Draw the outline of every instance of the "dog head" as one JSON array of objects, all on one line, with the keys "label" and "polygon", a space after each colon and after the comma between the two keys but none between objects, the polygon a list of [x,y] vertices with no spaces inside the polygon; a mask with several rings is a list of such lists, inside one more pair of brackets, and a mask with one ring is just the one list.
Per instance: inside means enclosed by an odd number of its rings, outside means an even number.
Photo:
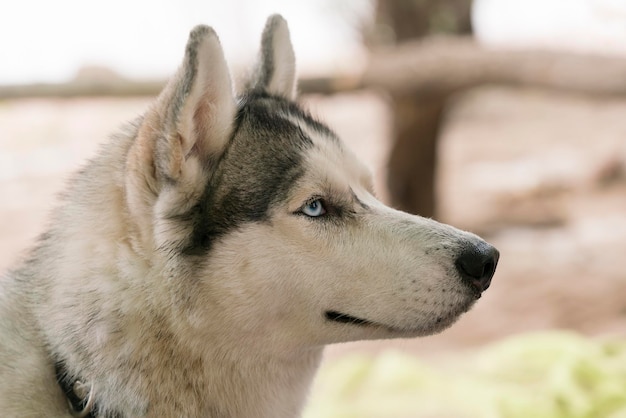
[{"label": "dog head", "polygon": [[236,98],[218,38],[211,28],[199,26],[190,33],[183,64],[143,120],[127,159],[126,200],[131,216],[133,248],[159,272],[158,278],[167,284],[164,296],[172,309],[186,318],[196,337],[209,338],[218,327],[229,327],[228,334],[240,342],[248,338],[260,346],[316,345],[349,340],[417,336],[435,333],[451,325],[488,287],[498,260],[498,251],[476,236],[434,221],[395,210],[375,199],[370,173],[333,132],[293,102],[296,90],[294,55],[286,22],[277,15],[270,17],[263,34],[261,52],[256,69],[244,92]]}]

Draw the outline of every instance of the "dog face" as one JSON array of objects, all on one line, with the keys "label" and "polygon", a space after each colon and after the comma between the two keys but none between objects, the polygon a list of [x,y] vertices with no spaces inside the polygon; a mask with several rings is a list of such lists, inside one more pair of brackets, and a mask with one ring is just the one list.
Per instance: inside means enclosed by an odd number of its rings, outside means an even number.
[{"label": "dog face", "polygon": [[[260,107],[244,117],[222,164],[221,184],[216,193],[220,216],[230,217],[222,223],[239,225],[212,244],[204,277],[211,277],[218,268],[220,278],[206,288],[206,299],[217,294],[221,312],[231,318],[241,318],[239,326],[256,339],[270,336],[284,347],[304,341],[320,344],[369,338],[410,337],[435,333],[449,326],[474,303],[488,283],[487,277],[479,284],[472,284],[458,266],[458,260],[469,252],[485,260],[480,274],[491,277],[497,260],[495,251],[477,237],[431,220],[396,211],[384,205],[374,197],[370,173],[332,132],[299,114],[296,108],[285,107],[275,114],[283,99],[263,96],[250,99],[244,106]],[[238,204],[246,213],[234,217],[249,220],[241,224],[232,218]],[[267,114],[272,114],[271,130],[261,135]],[[239,164],[250,156],[244,167]]]},{"label": "dog face", "polygon": [[445,329],[470,307],[489,285],[499,257],[496,250],[476,236],[437,222],[390,209],[374,197],[370,173],[329,128],[311,117],[292,101],[295,95],[295,63],[286,23],[278,16],[271,17],[264,31],[259,65],[245,92],[238,99],[233,96],[229,75],[217,37],[208,27],[197,27],[190,36],[184,64],[143,121],[127,159],[126,198],[132,220],[134,249],[157,266],[168,285],[167,304],[187,321],[197,339],[209,338],[227,324],[233,343],[254,343],[260,350],[324,344],[342,341],[427,335]]}]

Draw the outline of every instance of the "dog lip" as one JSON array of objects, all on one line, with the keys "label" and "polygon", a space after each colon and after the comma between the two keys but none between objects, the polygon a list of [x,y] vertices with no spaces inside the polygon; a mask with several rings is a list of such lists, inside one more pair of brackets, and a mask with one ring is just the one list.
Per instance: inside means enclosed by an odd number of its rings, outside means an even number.
[{"label": "dog lip", "polygon": [[474,294],[475,298],[462,307],[452,312],[437,317],[432,325],[427,327],[405,328],[398,328],[373,321],[357,317],[334,310],[325,311],[324,316],[328,321],[355,326],[377,328],[394,334],[411,335],[431,335],[445,329],[455,322],[458,317],[469,310],[474,303],[476,299],[480,298],[480,294]]},{"label": "dog lip", "polygon": [[371,321],[364,319],[356,317],[333,310],[325,311],[325,316],[327,320],[336,322],[344,324],[348,324],[362,326],[382,326]]},{"label": "dog lip", "polygon": [[407,331],[399,329],[393,327],[372,321],[365,319],[342,313],[338,311],[333,310],[325,311],[325,316],[327,320],[338,323],[358,326],[367,327],[374,327],[384,329],[390,332],[394,332],[394,333]]}]

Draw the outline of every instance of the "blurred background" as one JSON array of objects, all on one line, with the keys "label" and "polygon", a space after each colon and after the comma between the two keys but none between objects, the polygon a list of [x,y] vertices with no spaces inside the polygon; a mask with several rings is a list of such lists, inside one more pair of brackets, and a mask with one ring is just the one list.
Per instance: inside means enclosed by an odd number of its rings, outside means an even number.
[{"label": "blurred background", "polygon": [[86,2],[24,0],[13,4],[0,15],[0,270],[5,270],[23,254],[42,229],[66,178],[121,124],[142,112],[181,60],[188,32],[194,24],[207,23],[218,31],[236,80],[242,79],[255,57],[265,17],[277,11],[288,19],[298,61],[303,103],[311,112],[334,128],[372,168],[380,196],[391,205],[479,233],[499,248],[502,258],[492,285],[474,309],[443,334],[421,339],[342,344],[330,347],[304,417],[586,417],[626,417],[626,274],[623,263],[626,250],[626,0],[334,0],[133,1]]}]

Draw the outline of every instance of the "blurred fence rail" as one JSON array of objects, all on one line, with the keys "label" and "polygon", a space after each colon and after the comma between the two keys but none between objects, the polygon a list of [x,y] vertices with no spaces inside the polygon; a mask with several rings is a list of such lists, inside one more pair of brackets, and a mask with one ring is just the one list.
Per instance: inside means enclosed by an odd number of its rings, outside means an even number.
[{"label": "blurred fence rail", "polygon": [[409,93],[423,97],[438,96],[485,84],[537,87],[593,95],[620,96],[626,95],[626,58],[537,50],[517,50],[489,49],[481,46],[470,38],[454,37],[440,37],[411,42],[375,54],[363,77],[362,84],[384,88],[395,94]]},{"label": "blurred fence rail", "polygon": [[[122,97],[145,96],[156,96],[165,86],[166,81],[137,81],[125,79],[121,78],[95,79],[78,79],[64,83],[54,84],[41,83],[18,85],[0,85],[0,100],[31,98],[69,98],[92,97]],[[361,76],[330,77],[306,78],[299,81],[300,92],[306,94],[331,94],[364,88],[361,82]]]},{"label": "blurred fence rail", "polygon": [[0,99],[43,98],[67,98],[90,97],[121,97],[144,96],[156,95],[164,86],[164,81],[154,81],[150,82],[138,81],[132,81],[119,78],[105,80],[76,80],[65,83],[55,84],[38,83],[34,84],[18,85],[6,85],[0,86]]}]

